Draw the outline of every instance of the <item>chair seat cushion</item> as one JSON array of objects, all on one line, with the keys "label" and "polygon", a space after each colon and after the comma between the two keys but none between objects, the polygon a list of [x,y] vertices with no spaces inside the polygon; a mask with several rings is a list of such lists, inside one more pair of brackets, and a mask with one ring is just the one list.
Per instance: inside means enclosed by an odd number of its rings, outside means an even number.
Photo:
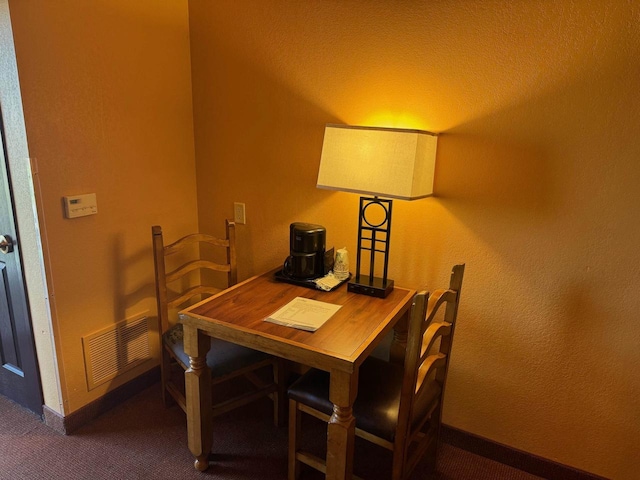
[{"label": "chair seat cushion", "polygon": [[[374,357],[368,357],[360,367],[359,375],[358,394],[353,408],[356,421],[356,427],[392,442],[394,441],[404,372],[403,367]],[[329,415],[333,413],[333,405],[329,399],[329,388],[330,378],[329,373],[315,369],[311,369],[296,381],[288,390],[289,397],[314,409]],[[423,412],[441,392],[440,387],[433,381],[433,383],[414,407],[414,413]]]},{"label": "chair seat cushion", "polygon": [[[212,377],[219,377],[269,358],[268,354],[218,339],[210,338],[211,343],[211,347],[206,357],[206,362],[211,371]],[[183,336],[182,325],[178,324],[163,334],[163,340],[164,344],[173,354],[176,359],[186,371],[189,365],[189,356],[185,353]]]}]

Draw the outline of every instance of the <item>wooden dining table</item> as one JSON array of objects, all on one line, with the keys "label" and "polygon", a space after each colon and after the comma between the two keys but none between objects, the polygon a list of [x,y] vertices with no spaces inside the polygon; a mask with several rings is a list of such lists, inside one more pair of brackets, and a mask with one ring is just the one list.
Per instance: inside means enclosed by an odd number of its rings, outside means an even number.
[{"label": "wooden dining table", "polygon": [[[351,479],[352,471],[355,430],[355,420],[352,409],[357,393],[359,367],[364,360],[389,332],[394,331],[390,353],[391,361],[403,361],[407,333],[407,318],[415,290],[397,287],[384,299],[348,292],[345,284],[332,291],[327,292],[279,281],[274,278],[275,270],[248,279],[180,312],[178,317],[183,325],[185,350],[190,358],[190,367],[185,373],[188,437],[188,446],[195,458],[195,468],[202,471],[208,468],[208,458],[213,443],[211,397],[211,380],[205,357],[210,346],[210,336],[255,349],[304,365],[330,372],[330,400],[334,405],[333,414],[328,424],[326,478],[334,480]],[[320,328],[312,332],[268,322],[264,320],[297,297],[315,300],[342,306]]]}]

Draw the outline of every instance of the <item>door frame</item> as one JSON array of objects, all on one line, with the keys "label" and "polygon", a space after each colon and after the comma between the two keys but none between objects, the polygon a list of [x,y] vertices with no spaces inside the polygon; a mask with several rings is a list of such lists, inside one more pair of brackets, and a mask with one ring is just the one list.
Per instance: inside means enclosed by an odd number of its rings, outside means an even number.
[{"label": "door frame", "polygon": [[40,374],[44,406],[56,413],[63,416],[65,413],[59,366],[56,355],[56,349],[49,294],[45,269],[46,230],[44,222],[39,222],[38,208],[42,208],[38,201],[39,181],[36,162],[29,154],[20,86],[12,32],[8,0],[0,0],[0,101],[3,111],[5,131],[5,144],[8,167],[11,172],[11,178],[16,226],[20,234],[20,242],[23,271]]},{"label": "door frame", "polygon": [[0,372],[1,393],[37,414],[43,415],[43,399],[31,318],[28,303],[24,274],[22,270],[20,233],[17,228],[11,183],[11,173],[7,159],[4,122],[2,104],[0,101],[0,179],[1,213],[0,226],[2,235],[8,235],[9,247],[4,250],[0,260],[2,267],[2,294],[3,298],[2,317],[2,339],[3,365]]}]

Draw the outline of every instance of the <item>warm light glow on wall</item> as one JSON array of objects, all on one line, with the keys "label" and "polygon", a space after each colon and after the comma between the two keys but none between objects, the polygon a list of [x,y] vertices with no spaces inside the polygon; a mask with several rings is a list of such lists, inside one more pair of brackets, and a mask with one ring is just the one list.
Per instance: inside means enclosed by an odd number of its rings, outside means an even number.
[{"label": "warm light glow on wall", "polygon": [[414,129],[432,131],[418,115],[406,112],[401,113],[392,111],[378,111],[366,116],[362,121],[353,122],[356,124],[367,125],[373,125],[382,127],[393,128]]}]

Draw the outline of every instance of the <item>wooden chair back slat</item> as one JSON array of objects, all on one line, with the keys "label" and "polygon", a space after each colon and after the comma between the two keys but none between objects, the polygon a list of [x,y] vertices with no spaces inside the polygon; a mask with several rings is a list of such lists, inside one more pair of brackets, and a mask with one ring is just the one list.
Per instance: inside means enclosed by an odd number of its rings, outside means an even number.
[{"label": "wooden chair back slat", "polygon": [[433,320],[438,312],[441,305],[446,302],[448,305],[456,302],[456,299],[458,292],[451,289],[439,289],[430,294],[427,307],[426,317],[423,322],[423,329],[427,327]]},{"label": "wooden chair back slat", "polygon": [[420,360],[418,361],[422,364],[431,353],[431,351],[436,341],[442,338],[442,336],[450,336],[451,324],[444,322],[436,322],[438,323],[433,323],[428,327],[423,336]]},{"label": "wooden chair back slat", "polygon": [[176,308],[187,303],[190,300],[196,296],[205,294],[208,295],[213,295],[223,290],[219,288],[199,285],[189,289],[184,292],[179,296],[167,302],[167,305],[169,309]]},{"label": "wooden chair back slat", "polygon": [[229,248],[229,239],[221,239],[205,234],[196,233],[188,235],[170,244],[165,247],[165,256],[173,254],[193,244],[204,243],[218,247]]},{"label": "wooden chair back slat", "polygon": [[421,363],[420,367],[417,373],[415,391],[416,403],[419,399],[417,398],[429,387],[429,379],[434,370],[446,366],[446,356],[439,353],[427,356],[425,361]]},{"label": "wooden chair back slat", "polygon": [[208,270],[227,273],[231,271],[231,266],[228,264],[221,264],[206,260],[195,260],[187,263],[169,273],[166,274],[166,283],[169,284],[184,277],[184,276],[193,271],[206,269]]}]

